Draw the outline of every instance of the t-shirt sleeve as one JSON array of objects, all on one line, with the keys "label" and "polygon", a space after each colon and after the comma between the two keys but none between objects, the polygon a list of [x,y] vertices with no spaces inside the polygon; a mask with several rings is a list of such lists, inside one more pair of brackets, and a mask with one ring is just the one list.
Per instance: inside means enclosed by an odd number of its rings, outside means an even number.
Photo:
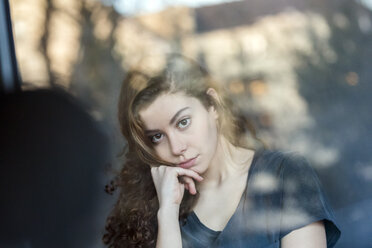
[{"label": "t-shirt sleeve", "polygon": [[323,220],[326,232],[328,247],[333,247],[339,238],[340,236],[340,231],[336,225],[333,212],[327,200],[317,175],[306,159],[298,155],[292,154],[284,159],[281,168],[281,175],[282,199],[281,208],[280,231],[280,239],[292,231],[300,228],[317,221]]}]

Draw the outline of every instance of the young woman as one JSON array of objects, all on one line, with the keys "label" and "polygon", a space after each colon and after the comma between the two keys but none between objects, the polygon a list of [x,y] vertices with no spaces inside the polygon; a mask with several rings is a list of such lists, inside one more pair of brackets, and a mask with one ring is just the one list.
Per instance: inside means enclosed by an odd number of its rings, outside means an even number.
[{"label": "young woman", "polygon": [[177,58],[170,62],[164,72],[155,77],[148,77],[138,72],[130,72],[123,84],[119,104],[119,118],[122,132],[127,142],[126,161],[113,187],[120,186],[120,193],[116,204],[107,221],[104,243],[110,247],[245,247],[264,248],[279,247],[288,248],[311,247],[318,248],[333,247],[340,234],[315,173],[303,158],[295,154],[259,149],[249,146],[244,131],[235,118],[223,94],[203,69],[188,60]]}]

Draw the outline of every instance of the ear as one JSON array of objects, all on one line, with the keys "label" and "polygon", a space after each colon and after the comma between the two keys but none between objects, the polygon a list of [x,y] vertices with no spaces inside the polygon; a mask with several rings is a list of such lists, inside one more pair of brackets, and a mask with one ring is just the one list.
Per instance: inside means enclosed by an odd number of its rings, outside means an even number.
[{"label": "ear", "polygon": [[[208,88],[206,92],[206,94],[207,94],[214,98],[215,101],[219,103],[220,102],[220,98],[217,92],[214,88]],[[217,118],[218,120],[218,113],[215,106],[213,105],[211,106],[210,107],[208,111],[214,114],[216,120]]]}]

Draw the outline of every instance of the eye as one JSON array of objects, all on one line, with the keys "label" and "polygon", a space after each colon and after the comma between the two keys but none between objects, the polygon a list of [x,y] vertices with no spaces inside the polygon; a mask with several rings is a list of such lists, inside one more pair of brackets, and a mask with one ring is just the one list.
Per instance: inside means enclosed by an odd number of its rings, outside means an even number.
[{"label": "eye", "polygon": [[181,120],[177,123],[177,127],[181,129],[183,129],[189,126],[191,121],[190,118],[186,118]]},{"label": "eye", "polygon": [[150,136],[150,138],[151,142],[155,144],[158,143],[162,140],[163,136],[163,134],[159,133],[156,134],[152,136]]}]

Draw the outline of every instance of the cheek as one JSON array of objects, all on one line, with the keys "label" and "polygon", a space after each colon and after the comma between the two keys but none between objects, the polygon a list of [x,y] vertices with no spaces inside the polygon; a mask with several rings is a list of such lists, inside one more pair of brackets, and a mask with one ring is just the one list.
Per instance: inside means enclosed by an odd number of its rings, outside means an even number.
[{"label": "cheek", "polygon": [[165,161],[169,161],[169,152],[166,146],[162,143],[163,144],[159,144],[155,146],[154,147],[155,152],[157,156],[161,159]]},{"label": "cheek", "polygon": [[216,150],[218,141],[218,131],[216,122],[213,118],[209,124],[209,140],[211,148],[211,149]]},{"label": "cheek", "polygon": [[205,149],[208,149],[208,152],[212,152],[216,149],[217,145],[217,139],[218,135],[216,122],[215,119],[207,115],[207,116],[203,122],[203,125],[198,130],[198,137],[195,137],[201,142]]}]

